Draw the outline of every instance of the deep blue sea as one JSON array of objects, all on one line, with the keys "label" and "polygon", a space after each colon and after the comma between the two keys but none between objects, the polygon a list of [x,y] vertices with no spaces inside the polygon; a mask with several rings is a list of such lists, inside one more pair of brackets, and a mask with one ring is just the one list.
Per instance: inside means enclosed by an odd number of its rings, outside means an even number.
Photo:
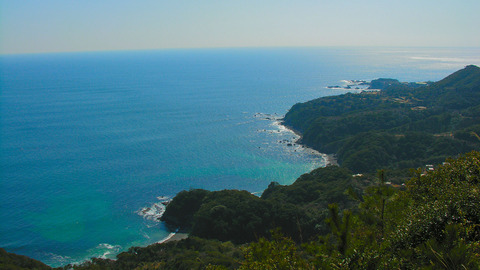
[{"label": "deep blue sea", "polygon": [[162,197],[172,197],[181,190],[199,188],[212,190],[243,189],[259,194],[274,180],[282,184],[290,184],[300,175],[325,164],[323,157],[307,149],[285,143],[297,139],[296,135],[278,125],[278,121],[292,105],[322,96],[343,94],[345,90],[326,89],[330,85],[341,85],[344,79],[396,78],[402,81],[436,81],[469,64],[480,64],[480,48],[264,48],[260,49],[215,49],[41,54],[0,56],[0,246],[11,252],[27,255],[53,266],[84,261],[91,257],[110,257],[135,245],[144,246],[161,240],[170,235],[164,225],[147,214],[159,214]]}]

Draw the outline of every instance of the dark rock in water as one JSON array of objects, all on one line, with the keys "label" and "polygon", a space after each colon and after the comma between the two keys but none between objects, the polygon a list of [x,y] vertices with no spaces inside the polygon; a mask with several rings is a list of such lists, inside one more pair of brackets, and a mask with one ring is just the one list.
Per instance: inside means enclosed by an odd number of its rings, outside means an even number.
[{"label": "dark rock in water", "polygon": [[293,146],[293,144],[289,143],[288,142],[287,146]]}]

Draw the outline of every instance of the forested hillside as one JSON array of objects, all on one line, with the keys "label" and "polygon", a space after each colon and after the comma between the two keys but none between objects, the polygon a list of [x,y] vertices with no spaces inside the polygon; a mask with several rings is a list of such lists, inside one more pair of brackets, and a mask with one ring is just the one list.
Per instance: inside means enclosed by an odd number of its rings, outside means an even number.
[{"label": "forested hillside", "polygon": [[324,220],[328,213],[327,207],[329,203],[337,203],[343,209],[356,205],[345,192],[349,188],[360,191],[367,183],[353,178],[351,172],[347,169],[334,166],[317,169],[308,174],[303,175],[291,185],[284,186],[272,182],[260,198],[245,191],[231,190],[216,191],[194,190],[180,192],[169,204],[162,218],[173,229],[179,228],[188,232],[193,236],[224,241],[231,241],[237,244],[247,243],[269,235],[270,231],[278,227],[282,228],[282,233],[299,242],[306,241],[327,230]]},{"label": "forested hillside", "polygon": [[397,169],[421,166],[427,164],[437,164],[446,158],[470,151],[480,149],[480,140],[476,137],[480,130],[480,69],[476,66],[468,66],[442,80],[424,87],[415,87],[414,84],[391,83],[380,84],[382,91],[368,91],[358,94],[348,94],[321,98],[304,103],[294,105],[284,118],[284,123],[303,134],[301,142],[321,152],[336,154],[340,164],[356,172],[371,172],[383,168]]}]

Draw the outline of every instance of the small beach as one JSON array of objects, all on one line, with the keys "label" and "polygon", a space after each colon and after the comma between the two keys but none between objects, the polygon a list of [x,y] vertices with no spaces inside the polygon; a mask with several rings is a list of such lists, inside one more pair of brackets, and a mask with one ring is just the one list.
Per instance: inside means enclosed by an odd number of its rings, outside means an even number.
[{"label": "small beach", "polygon": [[188,233],[172,233],[166,238],[161,241],[157,242],[161,244],[170,242],[179,241],[185,239],[186,239],[190,236],[189,235]]}]

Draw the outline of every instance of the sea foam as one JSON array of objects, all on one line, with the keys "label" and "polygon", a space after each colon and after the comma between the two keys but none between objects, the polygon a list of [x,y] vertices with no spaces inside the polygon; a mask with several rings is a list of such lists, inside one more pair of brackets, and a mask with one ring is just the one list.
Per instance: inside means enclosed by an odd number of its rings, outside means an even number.
[{"label": "sea foam", "polygon": [[166,205],[171,201],[171,197],[160,196],[156,198],[160,201],[155,203],[148,207],[144,207],[136,212],[137,214],[141,216],[145,219],[157,222],[159,222],[166,209]]}]

